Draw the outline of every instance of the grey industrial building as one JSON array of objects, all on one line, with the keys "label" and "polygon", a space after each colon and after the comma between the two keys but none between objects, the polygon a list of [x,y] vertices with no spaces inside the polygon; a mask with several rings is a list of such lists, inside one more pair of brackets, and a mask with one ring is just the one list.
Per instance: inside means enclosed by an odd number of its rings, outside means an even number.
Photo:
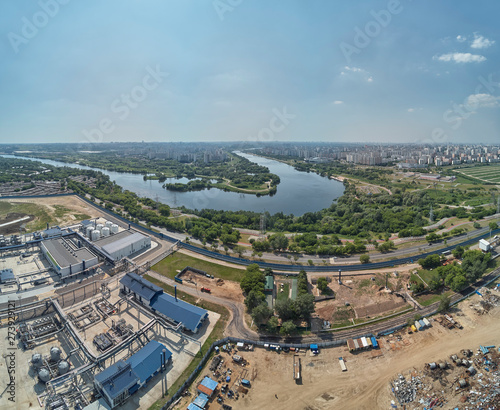
[{"label": "grey industrial building", "polygon": [[62,278],[79,273],[97,264],[98,262],[98,258],[92,251],[85,247],[77,247],[73,242],[64,238],[41,240],[40,247],[44,255],[56,271]]},{"label": "grey industrial building", "polygon": [[151,238],[138,232],[126,230],[116,234],[93,241],[93,244],[101,248],[103,252],[107,253],[115,261],[125,258],[135,253],[151,247]]}]

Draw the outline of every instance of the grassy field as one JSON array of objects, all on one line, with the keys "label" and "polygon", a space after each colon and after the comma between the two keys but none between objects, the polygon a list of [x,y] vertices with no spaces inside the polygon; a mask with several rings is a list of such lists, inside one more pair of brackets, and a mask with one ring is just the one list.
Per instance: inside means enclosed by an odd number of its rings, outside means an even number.
[{"label": "grassy field", "polygon": [[[210,302],[204,301],[200,303],[195,303],[196,299],[195,297],[178,290],[178,296],[187,302],[194,304],[208,310],[210,310],[220,314],[220,319],[214,327],[211,333],[199,351],[188,366],[173,385],[169,387],[167,396],[158,400],[158,401],[148,408],[151,410],[159,410],[181,386],[191,373],[195,370],[204,354],[207,352],[212,343],[222,338],[223,337],[223,333],[229,319],[229,311],[224,307]],[[151,282],[163,288],[168,293],[173,294],[173,287],[155,279],[148,275],[144,277]]]},{"label": "grassy field", "polygon": [[283,292],[280,292],[281,287],[277,289],[277,300],[285,300],[289,298],[289,285],[288,283],[284,283],[283,290]]},{"label": "grassy field", "polygon": [[456,171],[461,173],[469,177],[489,182],[498,183],[500,182],[500,164],[496,164],[494,165],[490,165],[478,166],[467,168],[463,168]]},{"label": "grassy field", "polygon": [[154,265],[151,269],[163,275],[173,279],[178,272],[188,266],[202,270],[212,275],[217,278],[239,282],[243,278],[245,270],[243,269],[238,269],[225,266],[199,259],[182,253],[176,252]]},{"label": "grassy field", "polygon": [[428,293],[417,297],[416,300],[423,306],[428,306],[434,303],[439,301],[443,295],[450,296],[454,294],[454,292],[450,290],[447,291],[443,293]]}]

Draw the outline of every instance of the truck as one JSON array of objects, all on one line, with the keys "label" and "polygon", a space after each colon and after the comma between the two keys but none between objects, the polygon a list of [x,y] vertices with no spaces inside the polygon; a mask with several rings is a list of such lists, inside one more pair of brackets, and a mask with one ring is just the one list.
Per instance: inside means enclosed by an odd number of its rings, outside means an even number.
[{"label": "truck", "polygon": [[201,290],[202,291],[200,292],[211,293],[211,289],[204,287],[202,287]]},{"label": "truck", "polygon": [[247,387],[251,387],[251,385],[250,381],[246,379],[242,379],[241,381],[241,385]]},{"label": "truck", "polygon": [[347,368],[344,361],[343,357],[339,357],[339,362],[342,372],[347,371]]}]

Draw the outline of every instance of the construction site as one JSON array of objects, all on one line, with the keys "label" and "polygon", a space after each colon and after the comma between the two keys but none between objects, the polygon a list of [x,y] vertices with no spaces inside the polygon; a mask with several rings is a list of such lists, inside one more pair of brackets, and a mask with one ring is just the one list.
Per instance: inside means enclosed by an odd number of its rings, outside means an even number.
[{"label": "construction site", "polygon": [[[500,317],[500,294],[496,285],[490,289],[484,289],[452,308],[449,313],[425,318],[428,324],[414,332],[410,326],[385,336],[356,339],[361,348],[351,349],[345,341],[338,347],[315,349],[316,345],[295,349],[270,343],[250,345],[244,343],[219,346],[196,380],[173,408],[178,409],[197,409],[194,405],[203,402],[206,409],[277,409],[318,410],[335,408],[356,409],[422,409],[426,408],[499,409],[500,381],[498,343],[500,336],[498,321]],[[207,376],[217,383],[214,393],[205,401],[195,401],[204,388],[199,386]]]}]

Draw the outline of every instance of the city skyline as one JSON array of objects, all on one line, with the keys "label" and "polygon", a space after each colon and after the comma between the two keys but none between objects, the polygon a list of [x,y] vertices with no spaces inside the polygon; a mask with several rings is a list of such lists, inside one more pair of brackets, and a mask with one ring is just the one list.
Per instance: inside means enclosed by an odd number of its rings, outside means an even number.
[{"label": "city skyline", "polygon": [[459,4],[455,2],[365,1],[349,4],[292,1],[282,5],[254,2],[217,0],[201,4],[190,1],[110,2],[103,4],[93,1],[84,4],[59,0],[34,2],[6,2],[2,13],[3,43],[0,53],[3,63],[0,69],[1,96],[0,143],[147,141],[173,141],[328,142],[453,144],[479,142],[490,144],[498,142],[499,75],[498,30],[495,18],[500,8],[498,4]]}]

